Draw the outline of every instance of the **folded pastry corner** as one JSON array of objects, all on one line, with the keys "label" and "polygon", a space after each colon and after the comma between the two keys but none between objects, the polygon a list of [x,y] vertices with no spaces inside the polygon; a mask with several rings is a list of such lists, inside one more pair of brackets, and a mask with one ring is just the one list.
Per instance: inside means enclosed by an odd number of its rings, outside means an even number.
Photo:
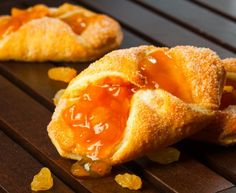
[{"label": "folded pastry corner", "polygon": [[224,71],[219,58],[215,53],[208,49],[188,46],[181,46],[173,48],[160,48],[152,46],[142,46],[134,48],[113,51],[91,65],[71,81],[65,92],[59,101],[48,127],[48,132],[51,139],[60,154],[65,157],[78,160],[87,157],[94,159],[100,159],[109,160],[112,165],[127,161],[143,155],[150,151],[163,148],[176,142],[197,132],[211,121],[214,116],[214,109],[219,107],[220,94],[223,89]]},{"label": "folded pastry corner", "polygon": [[90,61],[100,57],[106,53],[118,47],[121,42],[123,37],[120,26],[115,20],[105,15],[95,13],[82,7],[66,3],[57,8],[50,8],[44,5],[36,5],[25,10],[13,8],[10,16],[4,16],[0,17],[0,60],[41,61]]},{"label": "folded pastry corner", "polygon": [[226,146],[236,144],[236,58],[227,58],[223,60],[222,61],[223,65],[226,71],[226,79],[223,93],[221,99],[219,110],[216,110],[216,115],[215,117],[207,127],[195,135],[194,134],[193,139],[204,141],[216,144],[218,144]]}]

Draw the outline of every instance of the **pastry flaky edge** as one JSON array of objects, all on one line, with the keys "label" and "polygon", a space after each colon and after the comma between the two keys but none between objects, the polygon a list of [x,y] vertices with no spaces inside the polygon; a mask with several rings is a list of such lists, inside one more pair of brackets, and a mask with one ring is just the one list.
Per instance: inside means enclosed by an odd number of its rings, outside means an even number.
[{"label": "pastry flaky edge", "polygon": [[[123,137],[120,143],[114,150],[113,154],[110,159],[112,165],[124,162],[143,155],[148,152],[168,146],[176,142],[197,132],[211,121],[214,116],[214,112],[212,109],[218,108],[219,104],[220,96],[222,92],[225,73],[218,56],[211,50],[204,48],[197,48],[189,46],[179,46],[171,49],[165,48],[159,48],[152,46],[141,46],[133,48],[114,51],[108,54],[101,59],[92,64],[71,81],[55,110],[48,128],[48,134],[61,156],[73,159],[80,159],[80,156],[73,141],[73,135],[70,129],[66,124],[62,117],[63,110],[73,104],[77,99],[79,91],[85,89],[89,84],[93,83],[102,78],[109,77],[119,77],[139,87],[142,81],[138,73],[138,66],[140,62],[147,54],[156,50],[164,50],[167,54],[171,54],[177,59],[179,68],[183,68],[184,73],[186,77],[186,84],[190,84],[192,91],[193,103],[187,103],[176,97],[164,90],[160,89],[141,89],[134,94],[131,100],[131,104],[130,111]],[[70,151],[66,151],[72,147],[75,148]]]},{"label": "pastry flaky edge", "polygon": [[[199,140],[216,144],[227,146],[236,144],[236,105],[230,105],[225,109],[216,111],[216,115],[215,117],[207,127],[208,128],[204,129],[200,132],[193,136],[193,139]],[[236,73],[236,58],[227,58],[223,60],[222,61],[223,65],[227,73],[227,76],[231,76],[231,73]],[[235,81],[236,83],[236,78]]]},{"label": "pastry flaky edge", "polygon": [[[123,36],[119,23],[113,19],[105,15],[97,14],[82,7],[65,4],[68,7],[68,11],[74,12],[77,11],[82,13],[87,16],[91,16],[96,15],[94,22],[90,22],[84,31],[79,35],[72,31],[71,27],[68,24],[57,18],[45,17],[39,19],[35,19],[21,26],[18,30],[0,38],[0,60],[39,61],[91,61],[96,59],[108,52],[118,47],[121,43]],[[57,8],[49,8],[50,12],[54,13]],[[8,16],[1,16],[0,21],[10,17]]]}]

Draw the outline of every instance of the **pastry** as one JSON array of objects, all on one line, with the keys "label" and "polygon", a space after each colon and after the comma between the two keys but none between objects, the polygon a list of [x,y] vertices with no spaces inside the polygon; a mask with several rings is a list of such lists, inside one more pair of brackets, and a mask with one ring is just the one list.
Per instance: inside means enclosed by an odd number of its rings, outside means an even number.
[{"label": "pastry", "polygon": [[221,100],[220,109],[216,111],[216,115],[215,117],[209,125],[199,133],[194,136],[193,138],[195,139],[213,143],[217,144],[226,145],[224,146],[236,144],[236,58],[228,58],[223,60],[222,61],[225,69],[227,73],[226,74],[226,79],[224,89]]},{"label": "pastry", "polygon": [[88,157],[94,160],[98,159],[109,160],[112,165],[124,162],[145,154],[150,151],[161,149],[195,133],[209,123],[214,116],[213,109],[217,109],[219,105],[220,96],[222,92],[225,73],[219,58],[213,51],[205,48],[197,48],[189,46],[178,46],[170,49],[151,46],[141,46],[128,49],[113,51],[91,65],[72,80],[60,99],[48,128],[48,134],[61,156],[78,160]]},{"label": "pastry", "polygon": [[0,60],[40,61],[90,61],[100,57],[105,54],[105,53],[118,47],[122,40],[122,34],[120,26],[116,21],[106,15],[98,14],[79,6],[66,3],[57,8],[50,8],[44,5],[36,5],[25,10],[14,8],[11,11],[11,16],[0,16]]}]

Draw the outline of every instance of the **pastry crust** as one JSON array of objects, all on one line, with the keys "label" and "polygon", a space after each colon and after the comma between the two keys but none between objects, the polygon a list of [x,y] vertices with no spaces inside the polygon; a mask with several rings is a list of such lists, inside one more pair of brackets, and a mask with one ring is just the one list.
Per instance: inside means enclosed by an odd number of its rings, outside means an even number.
[{"label": "pastry crust", "polygon": [[[90,61],[100,57],[109,51],[117,48],[120,44],[123,37],[120,26],[115,20],[105,15],[97,14],[79,6],[74,6],[69,4],[65,4],[58,8],[49,8],[50,17],[43,17],[38,19],[34,19],[24,24],[16,31],[0,37],[0,60],[10,60],[33,61]],[[76,34],[69,25],[59,18],[66,17],[75,13],[80,13],[88,17],[93,17],[92,21],[87,24],[87,26],[81,34]],[[10,17],[8,16],[2,16],[0,19],[0,23],[5,19]]]},{"label": "pastry crust", "polygon": [[[119,144],[115,149],[110,159],[112,165],[124,162],[145,154],[150,151],[168,146],[178,141],[195,133],[211,121],[214,116],[214,112],[212,109],[217,108],[219,104],[219,95],[222,91],[224,76],[224,70],[218,57],[215,53],[208,49],[188,46],[179,46],[171,49],[165,48],[159,48],[152,46],[141,46],[139,47],[114,51],[92,64],[75,78],[71,82],[60,100],[53,115],[52,120],[48,126],[48,132],[51,139],[60,154],[64,157],[75,159],[80,159],[79,151],[76,146],[73,140],[73,134],[68,126],[62,118],[62,111],[76,102],[78,98],[78,91],[85,89],[88,85],[106,77],[117,77],[122,78],[125,82],[129,82],[140,88],[144,81],[140,78],[138,66],[141,60],[149,53],[158,50],[162,50],[176,58],[176,64],[183,72],[188,84],[190,81],[190,86],[193,98],[191,103],[187,103],[162,89],[139,89],[132,97],[130,111],[123,137]],[[201,72],[208,73],[208,76],[204,75],[199,76]],[[212,83],[208,86],[204,81]],[[203,84],[196,84],[201,82]]]},{"label": "pastry crust", "polygon": [[[216,111],[216,115],[215,117],[209,125],[199,133],[194,136],[193,139],[195,139],[212,143],[226,146],[236,144],[236,105],[230,105],[225,109]],[[223,65],[227,72],[227,77],[232,78],[230,79],[235,79],[235,83],[236,81],[235,75],[236,71],[236,58],[227,58],[223,60],[222,61]]]},{"label": "pastry crust", "polygon": [[232,145],[236,143],[236,106],[234,105],[235,106],[230,106],[225,109],[221,111],[220,110],[216,112],[216,116],[215,117],[209,125],[199,133],[194,136],[193,139],[197,139],[198,140],[216,144],[224,145],[225,146]]},{"label": "pastry crust", "polygon": [[224,67],[227,72],[232,72],[236,73],[236,58],[227,58],[222,60],[223,64]]}]

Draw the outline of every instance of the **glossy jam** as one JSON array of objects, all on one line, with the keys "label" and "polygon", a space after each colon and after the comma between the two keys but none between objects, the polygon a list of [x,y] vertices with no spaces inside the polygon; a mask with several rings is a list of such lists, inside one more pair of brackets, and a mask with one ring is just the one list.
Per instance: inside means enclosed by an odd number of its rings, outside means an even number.
[{"label": "glossy jam", "polygon": [[93,17],[87,17],[83,15],[78,13],[66,18],[64,18],[60,19],[67,23],[76,34],[81,34],[85,29],[90,21]]},{"label": "glossy jam", "polygon": [[74,134],[74,139],[80,150],[85,156],[95,158],[104,159],[109,157],[112,151],[122,138],[128,116],[130,105],[130,99],[133,93],[132,90],[133,86],[128,83],[124,83],[121,79],[113,78],[107,78],[95,84],[89,85],[85,90],[80,92],[80,97],[76,103],[65,110],[63,114],[64,121],[70,126]]},{"label": "glossy jam", "polygon": [[140,66],[140,75],[143,80],[144,80],[145,84],[144,83],[144,88],[160,88],[165,90],[169,92],[187,102],[191,102],[192,100],[190,89],[188,87],[185,79],[184,76],[180,70],[175,65],[177,61],[169,55],[164,52],[160,50],[157,51],[152,53],[151,53],[141,61]]},{"label": "glossy jam", "polygon": [[[75,33],[80,34],[84,31],[87,26],[88,23],[92,21],[89,20],[93,20],[94,17],[87,17],[83,15],[80,13],[73,14],[66,17],[60,18],[60,15],[55,16],[50,14],[50,12],[49,8],[43,5],[37,5],[29,9],[23,10],[15,8],[12,9],[11,13],[11,17],[4,19],[0,21],[0,37],[4,36],[2,35],[7,35],[18,30],[22,25],[34,19],[38,19],[46,16],[51,17],[59,18],[63,21],[68,24]],[[61,7],[57,8],[60,9],[60,8]]]},{"label": "glossy jam", "polygon": [[222,95],[220,107],[220,109],[224,109],[228,107],[230,105],[236,105],[236,81],[231,79],[228,79],[227,77],[225,85],[231,87],[230,91],[224,90],[223,94]]},{"label": "glossy jam", "polygon": [[6,35],[17,30],[24,24],[34,19],[36,19],[44,17],[48,15],[49,13],[49,11],[47,7],[42,5],[37,5],[31,8],[32,9],[23,10],[15,8],[12,9],[11,14],[12,16],[8,18],[1,21],[0,24],[0,38],[2,35]]},{"label": "glossy jam", "polygon": [[[74,136],[74,140],[77,145],[81,155],[88,157],[103,159],[109,158],[110,155],[114,152],[113,150],[122,138],[128,117],[130,105],[130,100],[134,92],[138,90],[137,87],[125,82],[118,78],[107,78],[95,84],[91,84],[84,90],[79,92],[79,100],[64,111],[63,116],[65,122],[69,125],[73,132]],[[162,51],[156,51],[145,57],[140,63],[139,74],[144,81],[143,88],[155,89],[156,88],[161,88],[186,101],[191,101],[191,97],[186,86],[184,77],[181,72],[177,70],[175,63],[176,61],[164,52]]]}]

